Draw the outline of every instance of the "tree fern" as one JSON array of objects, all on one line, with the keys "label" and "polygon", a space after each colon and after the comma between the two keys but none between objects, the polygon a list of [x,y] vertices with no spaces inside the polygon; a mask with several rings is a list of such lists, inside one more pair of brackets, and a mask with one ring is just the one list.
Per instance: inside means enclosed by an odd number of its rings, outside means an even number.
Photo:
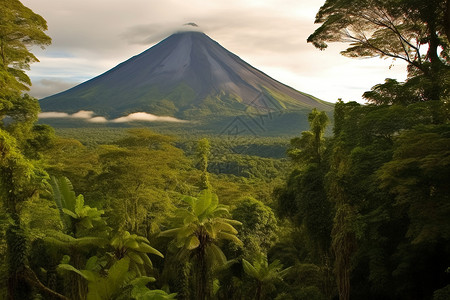
[{"label": "tree fern", "polygon": [[161,232],[159,236],[166,237],[172,237],[172,247],[178,250],[178,258],[186,257],[186,253],[190,253],[189,258],[195,267],[193,275],[196,284],[197,299],[204,299],[211,290],[211,285],[213,281],[210,275],[215,268],[226,263],[227,259],[217,244],[222,240],[230,240],[238,245],[243,243],[236,237],[237,231],[233,226],[242,224],[237,221],[225,218],[229,214],[228,209],[224,206],[219,204],[218,197],[208,189],[200,192],[197,198],[191,197],[185,197],[185,201],[189,206],[184,209],[180,209],[176,211],[176,217],[173,222],[174,228]]}]

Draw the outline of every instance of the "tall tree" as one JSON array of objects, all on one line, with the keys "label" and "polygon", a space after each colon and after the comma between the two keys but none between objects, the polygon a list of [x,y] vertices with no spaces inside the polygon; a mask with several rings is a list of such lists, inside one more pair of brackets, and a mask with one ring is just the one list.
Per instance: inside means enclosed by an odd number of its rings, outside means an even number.
[{"label": "tall tree", "polygon": [[324,150],[324,136],[325,130],[329,122],[329,119],[326,112],[320,111],[319,112],[315,107],[308,116],[308,121],[310,125],[310,131],[303,131],[300,138],[295,138],[291,140],[291,147],[288,154],[294,161],[303,165],[310,163],[315,163],[320,164]]},{"label": "tall tree", "polygon": [[290,148],[288,154],[294,162],[296,168],[290,175],[285,188],[278,190],[278,202],[279,213],[283,216],[291,217],[296,225],[305,227],[309,235],[316,245],[314,251],[318,257],[328,252],[329,244],[329,238],[331,227],[331,206],[326,194],[324,184],[324,177],[327,170],[327,165],[324,161],[325,144],[324,133],[329,120],[325,112],[321,112],[314,108],[307,118],[310,124],[310,131],[303,131],[301,137],[292,139]]},{"label": "tall tree", "polygon": [[[322,50],[326,48],[328,42],[345,42],[350,43],[350,47],[340,53],[346,56],[353,57],[382,57],[402,60],[408,63],[409,83],[416,87],[416,94],[415,101],[432,100],[438,100],[444,95],[448,95],[448,84],[443,78],[448,77],[450,65],[449,22],[449,0],[431,0],[427,1],[415,0],[327,0],[317,13],[315,22],[322,25],[307,39],[316,47]],[[367,98],[372,101],[370,93]],[[374,91],[378,90],[375,86]]]},{"label": "tall tree", "polygon": [[212,272],[217,267],[225,264],[227,260],[224,254],[220,248],[219,243],[224,240],[229,240],[238,244],[243,244],[236,236],[238,232],[232,225],[241,225],[241,222],[226,218],[229,213],[226,206],[219,204],[218,197],[209,190],[202,190],[197,198],[187,197],[184,200],[189,204],[187,208],[179,209],[176,213],[173,226],[174,228],[161,232],[160,236],[174,237],[172,245],[178,250],[178,257],[182,259],[186,258],[194,264],[195,292],[196,299],[203,300],[208,299],[211,293],[212,277]]},{"label": "tall tree", "polygon": [[207,189],[211,188],[210,181],[209,183],[208,166],[208,158],[210,154],[210,144],[208,139],[206,138],[202,138],[204,139],[199,140],[197,146],[197,155],[198,163],[199,167],[202,172],[200,184],[199,184],[201,189]]},{"label": "tall tree", "polygon": [[292,267],[290,267],[283,269],[283,265],[278,260],[274,260],[273,262],[269,264],[266,256],[260,253],[252,263],[251,263],[244,259],[242,259],[242,263],[244,271],[251,278],[256,281],[256,285],[255,300],[264,299],[264,295],[263,291],[265,287],[269,286],[277,281],[281,280],[285,277]]},{"label": "tall tree", "polygon": [[64,297],[43,286],[29,266],[27,259],[27,246],[28,240],[24,226],[21,220],[21,208],[24,202],[39,195],[39,191],[47,178],[46,174],[38,163],[40,149],[48,140],[49,127],[34,125],[39,111],[38,101],[26,95],[21,95],[31,83],[24,71],[29,68],[30,63],[38,61],[36,57],[31,53],[28,47],[34,45],[48,45],[51,40],[44,32],[47,28],[46,21],[16,0],[3,0],[0,5],[0,153],[0,190],[3,207],[12,221],[7,230],[7,243],[9,258],[9,266],[8,295],[9,299],[24,299],[29,297],[30,286],[36,287],[48,294],[62,298]]},{"label": "tall tree", "polygon": [[335,135],[331,148],[330,169],[326,177],[328,197],[334,202],[335,212],[332,233],[332,247],[335,259],[335,270],[340,299],[373,297],[377,299],[431,299],[432,292],[443,287],[449,282],[445,270],[448,266],[448,217],[448,185],[445,180],[448,176],[448,119],[444,101],[429,101],[407,105],[364,106],[357,103],[337,103],[335,110]]},{"label": "tall tree", "polygon": [[8,108],[11,109],[14,104],[13,99],[9,99],[4,96],[19,96],[21,91],[28,90],[31,82],[24,70],[28,70],[31,63],[40,61],[30,51],[28,47],[34,45],[40,45],[42,46],[51,44],[51,38],[44,33],[47,28],[47,23],[42,17],[23,5],[19,0],[4,0],[0,5],[0,85],[0,98],[3,104],[0,108],[0,119],[3,119],[4,115]]}]

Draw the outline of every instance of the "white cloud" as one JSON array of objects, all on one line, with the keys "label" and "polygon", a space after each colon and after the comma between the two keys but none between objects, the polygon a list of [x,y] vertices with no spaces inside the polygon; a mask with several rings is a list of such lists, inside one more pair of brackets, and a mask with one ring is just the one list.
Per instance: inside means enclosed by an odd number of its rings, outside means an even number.
[{"label": "white cloud", "polygon": [[108,121],[105,117],[99,116],[95,116],[97,117],[94,117],[88,120],[88,122],[95,123],[107,123]]},{"label": "white cloud", "polygon": [[71,116],[67,113],[61,112],[43,112],[38,114],[40,119],[51,118],[68,118]]},{"label": "white cloud", "polygon": [[108,120],[102,116],[93,116],[96,114],[92,111],[85,111],[81,110],[81,111],[71,114],[66,113],[62,112],[44,112],[39,114],[39,119],[56,118],[63,118],[82,119],[88,122],[95,123],[116,123],[139,122],[170,122],[183,123],[189,121],[178,119],[173,117],[167,116],[158,116],[153,114],[142,112],[133,113],[126,116],[110,120]]},{"label": "white cloud", "polygon": [[71,115],[70,117],[74,118],[83,119],[90,119],[94,116],[94,112],[92,111],[86,111],[82,110],[78,112]]},{"label": "white cloud", "polygon": [[67,118],[84,119],[88,120],[93,118],[94,112],[92,111],[86,111],[82,110],[73,114],[69,114],[64,112],[44,112],[40,113],[38,117],[41,119],[50,118]]},{"label": "white cloud", "polygon": [[187,121],[168,116],[159,116],[143,112],[136,112],[138,113],[133,113],[127,116],[118,118],[111,121],[111,122],[118,123],[131,122],[135,121],[154,122],[187,122]]}]

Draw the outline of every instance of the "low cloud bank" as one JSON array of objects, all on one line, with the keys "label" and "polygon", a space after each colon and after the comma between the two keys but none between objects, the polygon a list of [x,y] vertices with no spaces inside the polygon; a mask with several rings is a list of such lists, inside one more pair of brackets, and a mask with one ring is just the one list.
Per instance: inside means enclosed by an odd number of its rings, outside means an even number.
[{"label": "low cloud bank", "polygon": [[88,122],[95,123],[114,123],[141,122],[172,122],[183,123],[188,121],[168,116],[159,116],[148,113],[142,112],[133,113],[126,116],[117,118],[115,119],[109,120],[104,117],[100,116],[94,116],[94,111],[86,111],[82,110],[71,115],[67,113],[61,112],[44,112],[39,114],[39,119],[58,118],[82,119]]},{"label": "low cloud bank", "polygon": [[133,113],[127,116],[118,118],[111,121],[111,122],[118,123],[137,121],[156,122],[187,122],[173,117],[167,116],[159,116],[143,112],[136,112],[138,113]]}]

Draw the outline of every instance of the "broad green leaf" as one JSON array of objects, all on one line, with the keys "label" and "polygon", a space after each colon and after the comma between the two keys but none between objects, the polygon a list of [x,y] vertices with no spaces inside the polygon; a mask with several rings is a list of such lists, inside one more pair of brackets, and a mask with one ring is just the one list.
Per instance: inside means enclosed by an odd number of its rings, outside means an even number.
[{"label": "broad green leaf", "polygon": [[136,236],[135,240],[139,242],[144,242],[148,244],[150,244],[150,242],[146,237],[140,236]]},{"label": "broad green leaf", "polygon": [[55,201],[57,204],[59,209],[65,208],[71,211],[75,211],[75,202],[76,196],[72,185],[69,179],[65,177],[56,177],[52,176],[51,181],[51,185],[54,193]]},{"label": "broad green leaf", "polygon": [[196,227],[194,224],[190,223],[191,224],[187,224],[187,226],[182,226],[184,227],[179,228],[179,230],[177,234],[177,239],[183,239],[188,237],[192,235],[195,231]]},{"label": "broad green leaf", "polygon": [[124,247],[132,249],[139,249],[139,243],[131,237],[126,240],[125,239],[124,246]]},{"label": "broad green leaf", "polygon": [[181,228],[173,228],[175,229],[171,229],[163,231],[159,233],[159,236],[166,237],[172,236],[177,234],[180,229]]},{"label": "broad green leaf", "polygon": [[165,291],[161,290],[150,290],[144,286],[140,285],[136,286],[134,286],[131,295],[133,299],[140,300],[167,300],[176,299],[176,293],[168,294]]},{"label": "broad green leaf", "polygon": [[147,244],[143,243],[141,243],[138,249],[135,249],[138,251],[148,253],[157,255],[163,258],[164,258],[164,256],[161,252]]},{"label": "broad green leaf", "polygon": [[214,193],[212,193],[211,198],[211,202],[206,212],[208,214],[212,213],[218,206],[219,205],[219,201],[218,196]]},{"label": "broad green leaf", "polygon": [[212,194],[210,190],[206,189],[206,190],[201,191],[194,205],[194,211],[195,215],[199,216],[208,209],[211,203],[212,198]]},{"label": "broad green leaf", "polygon": [[141,257],[143,260],[145,265],[149,266],[147,267],[153,268],[153,265],[150,259],[146,253],[142,253],[141,256]]},{"label": "broad green leaf", "polygon": [[84,205],[84,199],[83,195],[78,195],[75,201],[75,208],[74,212],[80,215],[80,213],[83,209]]},{"label": "broad green leaf", "polygon": [[118,248],[120,246],[121,238],[118,236],[116,236],[111,240],[110,245],[113,246],[114,248]]},{"label": "broad green leaf", "polygon": [[219,206],[221,207],[217,207],[213,212],[210,213],[215,217],[218,217],[228,215],[229,213],[229,211],[227,207]]},{"label": "broad green leaf", "polygon": [[252,264],[250,264],[247,260],[243,259],[242,258],[242,262],[243,268],[245,273],[251,277],[252,277],[259,280],[259,275],[257,271]]},{"label": "broad green leaf", "polygon": [[188,214],[183,220],[183,224],[189,224],[197,220],[198,219],[197,216],[196,216],[192,214]]},{"label": "broad green leaf", "polygon": [[129,284],[129,285],[134,286],[144,286],[149,283],[151,282],[155,282],[157,280],[154,277],[142,276],[132,280]]},{"label": "broad green leaf", "polygon": [[231,219],[221,218],[218,220],[222,220],[222,221],[232,225],[237,225],[239,226],[244,225],[239,221]]},{"label": "broad green leaf", "polygon": [[282,269],[279,273],[279,276],[282,278],[286,276],[292,268],[292,266],[291,266],[287,268],[283,270]]},{"label": "broad green leaf", "polygon": [[78,215],[68,209],[64,208],[62,208],[62,211],[67,215],[75,219],[78,219]]},{"label": "broad green leaf", "polygon": [[88,289],[87,300],[99,300],[110,299],[112,295],[120,286],[113,284],[106,278],[98,278],[97,280],[92,282],[91,280],[88,285]]},{"label": "broad green leaf", "polygon": [[128,251],[127,254],[132,260],[138,264],[144,264],[144,260],[140,257],[140,255],[132,251]]},{"label": "broad green leaf", "polygon": [[86,263],[85,269],[86,268],[88,270],[94,270],[97,266],[98,258],[97,256],[94,256],[90,257]]},{"label": "broad green leaf", "polygon": [[224,265],[227,261],[227,260],[223,252],[218,246],[214,244],[211,244],[207,247],[209,247],[219,265]]},{"label": "broad green leaf", "polygon": [[114,263],[114,265],[110,268],[108,273],[108,277],[111,281],[111,284],[114,285],[120,286],[127,273],[129,268],[130,260],[128,257],[125,257]]},{"label": "broad green leaf", "polygon": [[215,224],[215,227],[219,230],[227,232],[233,234],[237,234],[238,232],[233,226],[227,223],[221,222],[219,222]]},{"label": "broad green leaf", "polygon": [[91,219],[89,217],[85,217],[83,218],[82,218],[78,224],[82,226],[87,229],[93,228],[93,225]]},{"label": "broad green leaf", "polygon": [[196,236],[192,236],[187,242],[185,247],[189,250],[192,250],[196,248],[200,245],[200,242]]},{"label": "broad green leaf", "polygon": [[188,196],[185,196],[183,199],[183,201],[190,205],[192,208],[195,206],[195,202],[198,200],[196,198]]},{"label": "broad green leaf", "polygon": [[212,224],[208,222],[208,223],[205,224],[204,227],[208,234],[212,239],[216,239],[217,237],[217,232],[219,231],[215,224]]},{"label": "broad green leaf", "polygon": [[73,265],[65,264],[59,264],[57,268],[60,270],[65,270],[74,272],[78,274],[85,279],[89,281],[95,281],[96,279],[96,275],[92,271],[86,270],[79,270],[72,266]]},{"label": "broad green leaf", "polygon": [[235,235],[224,232],[219,232],[218,235],[219,238],[221,238],[225,239],[230,240],[239,245],[241,245],[243,244],[241,240],[238,239]]}]

